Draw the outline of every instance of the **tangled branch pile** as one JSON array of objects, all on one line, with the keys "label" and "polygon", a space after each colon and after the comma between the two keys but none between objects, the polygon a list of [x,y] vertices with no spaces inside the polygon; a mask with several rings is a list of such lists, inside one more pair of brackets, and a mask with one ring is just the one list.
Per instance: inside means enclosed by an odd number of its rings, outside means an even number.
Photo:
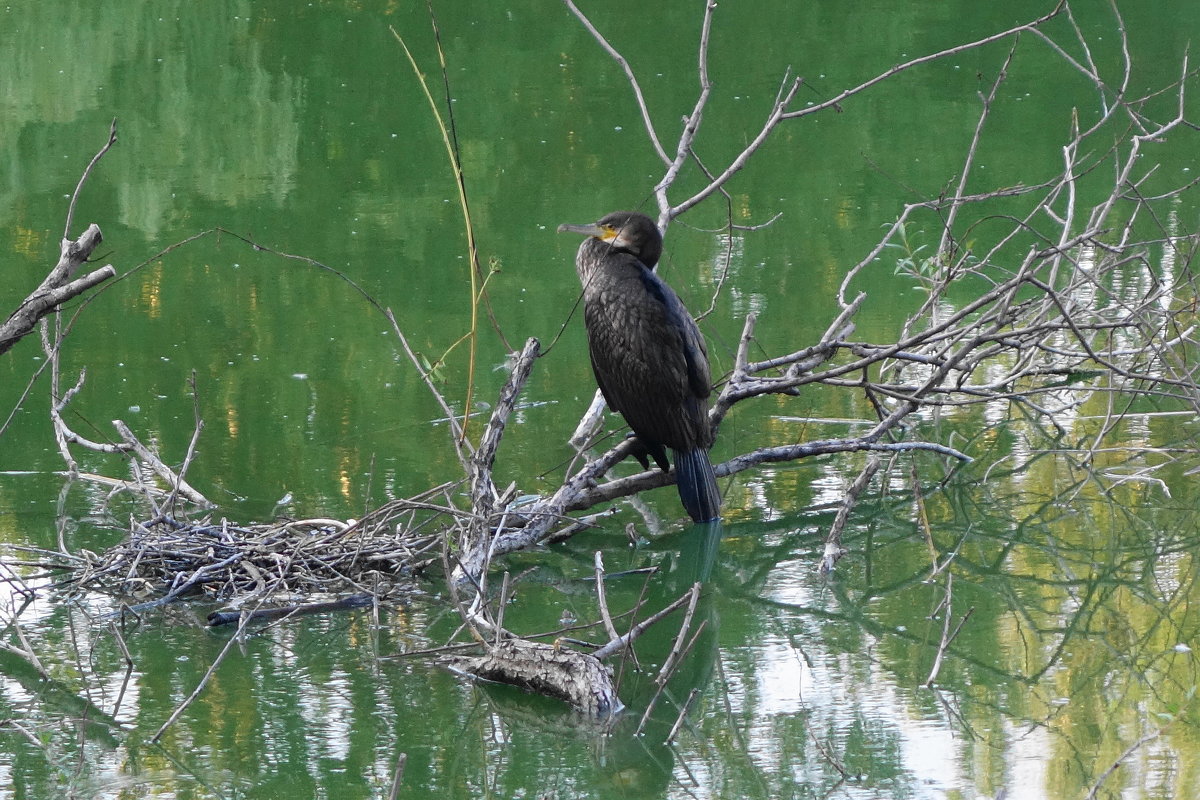
[{"label": "tangled branch pile", "polygon": [[221,600],[285,596],[302,597],[360,591],[379,597],[394,596],[413,589],[415,573],[441,558],[441,547],[445,539],[434,523],[457,515],[451,506],[433,504],[425,497],[391,502],[361,519],[348,522],[330,519],[282,520],[270,523],[237,526],[227,520],[195,519],[163,513],[146,522],[134,524],[129,540],[98,555],[85,551],[78,554],[72,581],[126,597],[154,597],[156,604],[190,596]]}]

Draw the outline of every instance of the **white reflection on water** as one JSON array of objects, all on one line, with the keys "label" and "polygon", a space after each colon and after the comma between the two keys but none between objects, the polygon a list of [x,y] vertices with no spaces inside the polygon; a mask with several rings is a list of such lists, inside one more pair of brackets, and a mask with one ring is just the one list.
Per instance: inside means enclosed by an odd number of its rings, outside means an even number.
[{"label": "white reflection on water", "polygon": [[299,711],[310,734],[305,740],[308,751],[308,759],[315,769],[318,759],[325,758],[341,761],[350,753],[350,733],[356,710],[350,700],[350,682],[346,673],[336,668],[325,682],[307,681],[300,684]]},{"label": "white reflection on water", "polygon": [[1046,797],[1044,788],[1047,784],[1047,755],[1053,751],[1053,740],[1048,730],[1042,726],[1016,726],[1006,719],[1005,734],[1009,756],[1006,761],[1005,784],[1018,796],[1035,800]]},{"label": "white reflection on water", "polygon": [[[781,716],[805,714],[809,742],[787,744],[806,753],[805,763],[791,764],[796,780],[809,782],[818,779],[826,754],[841,759],[848,736],[863,727],[871,731],[871,745],[879,745],[899,755],[900,780],[919,798],[945,798],[945,792],[968,786],[961,767],[965,739],[943,718],[920,718],[915,712],[913,690],[899,687],[874,655],[876,641],[867,641],[858,653],[835,653],[821,649],[821,620],[810,614],[788,619],[804,628],[792,637],[765,637],[753,655],[755,666],[753,689],[730,689],[735,711],[753,716],[747,730],[748,750],[765,770],[779,769],[782,758],[780,733],[775,723]],[[798,608],[819,608],[835,601],[809,564],[796,561],[778,565],[764,589],[769,600]],[[803,653],[792,641],[803,640]],[[734,673],[737,665],[729,664],[725,672]]]}]

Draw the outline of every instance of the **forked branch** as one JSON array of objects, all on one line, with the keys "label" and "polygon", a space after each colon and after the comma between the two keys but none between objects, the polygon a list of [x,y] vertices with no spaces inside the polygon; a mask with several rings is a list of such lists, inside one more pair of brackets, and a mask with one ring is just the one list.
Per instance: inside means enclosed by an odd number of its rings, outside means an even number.
[{"label": "forked branch", "polygon": [[63,304],[115,276],[115,270],[110,264],[78,277],[74,277],[82,265],[86,263],[103,238],[99,227],[93,223],[75,240],[70,240],[70,232],[77,200],[91,171],[117,140],[115,118],[111,126],[107,142],[93,157],[83,172],[69,203],[58,261],[38,287],[28,295],[0,326],[0,354],[5,353],[22,338],[32,332],[38,321],[60,308]]}]

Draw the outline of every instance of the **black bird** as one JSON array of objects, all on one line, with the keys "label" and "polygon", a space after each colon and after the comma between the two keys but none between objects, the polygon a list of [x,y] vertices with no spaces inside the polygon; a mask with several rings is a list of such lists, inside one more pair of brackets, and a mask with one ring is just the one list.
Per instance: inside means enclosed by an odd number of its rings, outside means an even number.
[{"label": "black bird", "polygon": [[719,517],[720,496],[708,452],[713,439],[708,419],[708,397],[712,390],[705,342],[697,326],[678,296],[653,270],[662,252],[662,235],[651,218],[636,212],[614,212],[589,225],[561,225],[557,230],[587,235],[577,252],[576,267],[583,289],[585,323],[593,372],[608,405],[622,415],[639,441],[638,459],[648,468],[648,454],[664,472],[670,469],[665,448],[673,450],[678,491],[687,513],[697,522],[713,521]]}]

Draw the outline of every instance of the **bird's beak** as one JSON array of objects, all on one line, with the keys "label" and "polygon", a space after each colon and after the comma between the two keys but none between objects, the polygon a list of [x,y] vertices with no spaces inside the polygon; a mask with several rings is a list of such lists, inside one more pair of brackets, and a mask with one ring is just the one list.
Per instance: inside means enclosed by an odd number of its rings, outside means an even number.
[{"label": "bird's beak", "polygon": [[588,224],[563,224],[558,227],[557,232],[569,232],[598,238],[604,240],[612,238],[612,232],[594,223]]}]

